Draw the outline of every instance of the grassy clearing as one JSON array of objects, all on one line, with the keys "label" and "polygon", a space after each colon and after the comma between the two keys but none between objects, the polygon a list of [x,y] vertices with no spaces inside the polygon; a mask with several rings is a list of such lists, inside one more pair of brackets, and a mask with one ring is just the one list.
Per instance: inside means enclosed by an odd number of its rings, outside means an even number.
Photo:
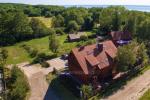
[{"label": "grassy clearing", "polygon": [[8,50],[8,58],[6,63],[9,64],[15,64],[27,61],[31,61],[33,59],[31,58],[30,58],[28,54],[24,49],[20,47],[21,45],[26,44],[42,52],[44,52],[48,53],[48,37],[43,37],[45,38],[34,39],[29,41],[18,43],[13,46],[4,47]]},{"label": "grassy clearing", "polygon": [[[24,62],[28,61],[32,61],[33,58],[30,58],[29,54],[20,46],[24,44],[28,45],[33,48],[38,50],[39,52],[44,53],[51,55],[52,53],[49,49],[49,40],[48,36],[45,37],[31,40],[18,43],[12,46],[5,47],[8,51],[8,58],[6,64],[15,64]],[[60,41],[61,46],[60,47],[58,55],[59,56],[64,53],[69,53],[71,49],[77,46],[77,44],[83,44],[86,42],[67,42],[67,34],[63,34],[65,35],[58,36],[58,37]],[[89,35],[92,34],[91,32],[87,32]]]},{"label": "grassy clearing", "polygon": [[150,100],[150,89],[139,99],[142,100]]},{"label": "grassy clearing", "polygon": [[53,27],[52,26],[52,18],[39,17],[29,17],[29,19],[33,18],[37,18],[38,19],[42,22],[49,28]]}]

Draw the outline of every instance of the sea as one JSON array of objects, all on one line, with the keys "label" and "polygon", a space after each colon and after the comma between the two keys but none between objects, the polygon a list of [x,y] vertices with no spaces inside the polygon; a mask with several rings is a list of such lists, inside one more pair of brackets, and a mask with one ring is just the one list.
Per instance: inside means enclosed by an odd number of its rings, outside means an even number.
[{"label": "sea", "polygon": [[[150,6],[138,5],[113,5],[114,6],[124,6],[126,9],[131,10],[141,11],[146,12],[150,12]],[[105,8],[111,6],[113,6],[111,5],[64,5],[64,7],[82,7],[89,8],[96,7]]]}]

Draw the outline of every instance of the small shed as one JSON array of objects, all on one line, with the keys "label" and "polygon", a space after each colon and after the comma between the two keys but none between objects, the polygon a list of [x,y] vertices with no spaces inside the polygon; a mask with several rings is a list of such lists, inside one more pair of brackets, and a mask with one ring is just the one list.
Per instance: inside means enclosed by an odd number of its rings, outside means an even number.
[{"label": "small shed", "polygon": [[68,40],[72,42],[76,41],[80,41],[80,37],[82,36],[86,36],[88,35],[84,32],[79,32],[75,33],[72,33],[68,35]]}]

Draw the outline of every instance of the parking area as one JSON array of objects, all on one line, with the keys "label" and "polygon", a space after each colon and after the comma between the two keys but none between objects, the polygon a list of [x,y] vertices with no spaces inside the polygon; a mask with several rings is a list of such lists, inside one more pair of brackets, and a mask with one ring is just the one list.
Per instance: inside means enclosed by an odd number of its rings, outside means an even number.
[{"label": "parking area", "polygon": [[[27,76],[28,80],[31,90],[31,94],[29,98],[29,100],[43,100],[45,95],[46,95],[46,93],[48,89],[49,85],[46,81],[45,75],[46,75],[51,72],[52,72],[54,68],[58,70],[61,70],[67,67],[68,67],[67,64],[67,60],[64,60],[59,57],[57,58],[55,58],[51,60],[46,61],[50,64],[50,67],[46,68],[41,67],[41,65],[40,64],[36,64],[30,65],[29,62],[26,62],[19,64],[16,65],[23,71],[26,76]],[[51,90],[49,94],[51,98],[48,99],[53,100],[55,100],[52,98],[57,98],[56,94],[52,93],[54,92],[52,91]],[[6,66],[11,69],[13,65],[8,65],[10,66]],[[59,99],[54,99],[57,100]]]}]

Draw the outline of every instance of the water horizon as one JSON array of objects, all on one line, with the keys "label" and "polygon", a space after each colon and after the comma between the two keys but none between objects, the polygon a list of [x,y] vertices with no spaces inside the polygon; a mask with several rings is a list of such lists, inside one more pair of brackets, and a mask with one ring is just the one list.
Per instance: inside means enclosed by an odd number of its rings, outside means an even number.
[{"label": "water horizon", "polygon": [[[147,5],[60,5],[63,6],[67,8],[70,7],[79,7],[90,8],[94,7],[101,8],[105,8],[111,6],[122,6],[129,10],[133,10],[146,12],[150,12],[150,4],[149,6]],[[58,4],[58,6],[59,6],[59,5]]]}]

